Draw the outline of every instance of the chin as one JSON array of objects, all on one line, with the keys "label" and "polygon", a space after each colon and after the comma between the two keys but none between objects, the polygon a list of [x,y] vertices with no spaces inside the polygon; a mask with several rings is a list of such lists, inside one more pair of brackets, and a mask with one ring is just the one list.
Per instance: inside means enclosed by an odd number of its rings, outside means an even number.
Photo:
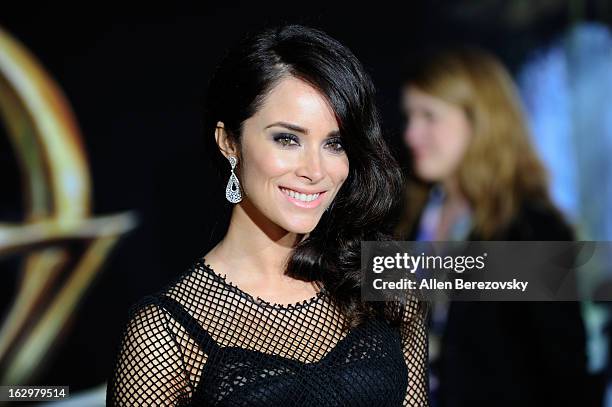
[{"label": "chin", "polygon": [[417,168],[415,172],[420,179],[427,182],[438,182],[441,178],[442,180],[441,174],[439,174],[439,172],[432,169],[426,168]]},{"label": "chin", "polygon": [[311,221],[305,222],[286,222],[281,225],[284,229],[291,233],[302,234],[306,234],[312,232],[316,227],[318,223],[318,218],[316,222]]},{"label": "chin", "polygon": [[435,182],[437,181],[437,177],[431,175],[431,174],[424,172],[420,171],[416,171],[416,173],[419,179],[426,182]]},{"label": "chin", "polygon": [[306,234],[311,232],[315,229],[316,225],[317,224],[310,226],[300,226],[288,225],[285,229],[289,232],[297,234]]}]

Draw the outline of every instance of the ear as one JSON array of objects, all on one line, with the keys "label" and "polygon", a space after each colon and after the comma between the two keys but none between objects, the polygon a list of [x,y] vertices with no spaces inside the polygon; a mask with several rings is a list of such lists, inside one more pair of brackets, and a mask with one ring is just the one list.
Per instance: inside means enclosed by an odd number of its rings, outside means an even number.
[{"label": "ear", "polygon": [[216,126],[215,133],[215,139],[218,146],[223,155],[227,158],[230,154],[238,157],[238,150],[235,145],[231,140],[226,130],[223,122],[218,121]]}]

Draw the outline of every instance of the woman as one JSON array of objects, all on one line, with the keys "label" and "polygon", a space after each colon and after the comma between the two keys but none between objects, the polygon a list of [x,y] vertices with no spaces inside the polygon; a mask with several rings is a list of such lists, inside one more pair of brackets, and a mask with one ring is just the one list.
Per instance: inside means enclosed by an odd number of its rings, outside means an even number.
[{"label": "woman", "polygon": [[392,227],[390,218],[401,192],[401,174],[382,139],[378,114],[373,101],[374,87],[358,60],[348,49],[319,30],[293,25],[263,31],[247,37],[224,58],[210,84],[204,115],[205,138],[226,184],[215,188],[234,204],[228,229],[223,239],[175,281],[155,295],[148,296],[132,308],[106,395],[109,405],[172,405],[317,406],[428,405],[426,336],[424,306],[415,300],[398,303],[365,303],[360,300],[360,240],[386,239]]},{"label": "woman", "polygon": [[[407,189],[406,210],[396,232],[406,240],[573,240],[573,232],[549,198],[545,171],[529,142],[529,136],[517,94],[508,72],[490,55],[477,49],[453,49],[431,53],[407,70],[403,90],[403,110],[408,120],[403,139],[411,154],[413,178]],[[432,320],[432,349],[440,349],[440,357],[432,368],[440,387],[432,385],[432,404],[443,406],[506,406],[588,405],[585,338],[579,303],[477,302],[452,302],[450,306],[436,305]],[[441,344],[436,341],[435,330],[442,333]]]}]

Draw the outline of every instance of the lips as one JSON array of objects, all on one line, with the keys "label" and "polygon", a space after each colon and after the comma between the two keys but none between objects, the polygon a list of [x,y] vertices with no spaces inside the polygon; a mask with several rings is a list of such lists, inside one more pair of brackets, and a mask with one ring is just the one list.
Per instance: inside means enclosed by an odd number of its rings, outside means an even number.
[{"label": "lips", "polygon": [[302,208],[315,208],[320,205],[326,192],[326,191],[315,192],[311,193],[307,193],[304,191],[298,191],[291,189],[283,187],[279,187],[279,190],[283,195],[286,199],[295,205]]}]

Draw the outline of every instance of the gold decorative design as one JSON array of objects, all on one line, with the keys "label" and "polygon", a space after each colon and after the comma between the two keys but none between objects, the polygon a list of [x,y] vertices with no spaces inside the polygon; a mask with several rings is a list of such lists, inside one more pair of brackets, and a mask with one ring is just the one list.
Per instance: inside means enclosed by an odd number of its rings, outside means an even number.
[{"label": "gold decorative design", "polygon": [[[23,224],[0,223],[0,257],[18,253],[24,258],[15,298],[0,329],[0,385],[28,384],[43,367],[45,358],[53,351],[53,344],[64,332],[67,322],[74,313],[101,266],[122,235],[136,226],[136,216],[130,212],[108,216],[91,217],[91,182],[86,156],[77,122],[67,100],[60,89],[25,46],[0,27],[0,113],[15,151],[21,173],[26,205]],[[67,243],[81,242],[84,249],[76,250]]]}]

